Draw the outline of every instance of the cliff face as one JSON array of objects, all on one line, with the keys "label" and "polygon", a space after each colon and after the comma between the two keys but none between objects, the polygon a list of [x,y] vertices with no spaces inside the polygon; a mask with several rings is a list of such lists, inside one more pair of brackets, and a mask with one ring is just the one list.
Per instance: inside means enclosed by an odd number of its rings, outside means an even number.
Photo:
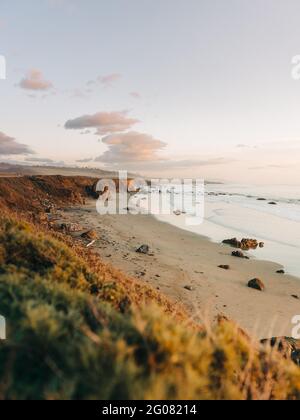
[{"label": "cliff face", "polygon": [[[34,176],[12,177],[0,177],[0,205],[12,210],[16,210],[20,212],[38,212],[43,211],[52,206],[57,206],[83,204],[87,198],[97,199],[99,194],[96,190],[96,186],[99,180],[96,178],[76,176],[70,176],[53,175],[49,176]],[[119,179],[112,179],[115,183],[117,192],[119,189]],[[128,186],[132,181],[128,180]]]},{"label": "cliff face", "polygon": [[11,177],[0,178],[0,204],[5,207],[23,212],[32,211],[42,211],[52,204],[57,205],[78,204],[82,204],[85,198],[93,197],[93,187],[97,181],[97,179],[82,177],[45,176],[25,176],[23,177]]}]

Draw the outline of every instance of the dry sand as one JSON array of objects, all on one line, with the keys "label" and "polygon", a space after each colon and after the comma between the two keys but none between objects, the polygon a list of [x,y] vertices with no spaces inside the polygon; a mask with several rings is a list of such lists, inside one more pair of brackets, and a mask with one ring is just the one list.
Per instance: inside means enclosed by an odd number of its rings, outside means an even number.
[{"label": "dry sand", "polygon": [[[69,209],[64,212],[64,218],[71,222],[80,223],[84,229],[95,229],[101,238],[92,246],[99,253],[103,260],[126,273],[139,278],[159,289],[174,300],[184,305],[194,319],[200,320],[206,317],[213,319],[219,314],[223,314],[238,322],[247,331],[258,338],[286,335],[291,336],[293,327],[292,318],[300,313],[300,301],[291,296],[300,294],[300,279],[285,275],[275,274],[281,267],[275,263],[255,260],[256,259],[244,260],[231,256],[232,248],[227,246],[213,243],[206,238],[185,231],[168,224],[157,221],[153,216],[113,215],[100,216],[96,211],[95,202],[89,202],[86,206]],[[248,281],[256,277],[261,278],[267,289],[261,292],[247,288]],[[149,244],[153,256],[137,254],[135,249],[143,244]],[[217,267],[222,264],[230,264],[231,270],[225,270]],[[192,287],[192,291],[185,289],[186,286]]]}]

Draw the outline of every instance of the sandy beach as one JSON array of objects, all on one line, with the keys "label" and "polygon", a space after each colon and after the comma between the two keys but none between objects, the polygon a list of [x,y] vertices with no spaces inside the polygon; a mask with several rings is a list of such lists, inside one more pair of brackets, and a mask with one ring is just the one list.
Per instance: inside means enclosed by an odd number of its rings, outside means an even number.
[{"label": "sandy beach", "polygon": [[[84,206],[67,209],[62,214],[62,220],[80,224],[84,230],[94,229],[100,237],[93,246],[94,251],[98,252],[104,261],[130,275],[141,279],[157,288],[175,301],[184,305],[195,320],[200,321],[208,317],[212,319],[222,314],[238,322],[240,326],[259,339],[273,336],[292,335],[292,318],[300,312],[299,300],[291,295],[300,295],[300,280],[294,277],[275,273],[282,267],[275,263],[253,259],[247,260],[231,257],[232,247],[214,243],[205,237],[182,230],[167,223],[157,221],[153,216],[113,215],[100,216],[96,210],[95,201],[90,201]],[[247,282],[254,278],[261,278],[267,289],[263,292],[247,288]],[[143,244],[150,245],[151,255],[137,254],[136,249]],[[224,270],[217,266],[229,264],[231,270]]]}]

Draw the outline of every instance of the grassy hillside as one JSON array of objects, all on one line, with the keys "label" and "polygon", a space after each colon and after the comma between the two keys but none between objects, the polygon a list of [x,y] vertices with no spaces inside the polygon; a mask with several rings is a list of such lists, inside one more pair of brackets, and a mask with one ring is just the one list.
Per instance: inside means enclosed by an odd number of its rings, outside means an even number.
[{"label": "grassy hillside", "polygon": [[78,249],[73,249],[61,240],[38,230],[35,226],[19,220],[3,212],[0,218],[0,313],[6,317],[8,324],[8,340],[0,342],[0,399],[110,399],[150,398],[171,399],[175,398],[216,399],[300,399],[300,369],[290,362],[285,360],[279,354],[256,349],[247,337],[233,324],[226,321],[212,329],[208,326],[197,331],[182,311],[151,289],[123,276],[103,264],[94,256],[88,256]]},{"label": "grassy hillside", "polygon": [[69,177],[90,177],[98,179],[102,177],[115,177],[119,174],[116,172],[108,171],[95,168],[69,167],[58,166],[32,165],[12,164],[0,162],[0,176],[8,177],[31,176],[55,176],[59,175]]}]

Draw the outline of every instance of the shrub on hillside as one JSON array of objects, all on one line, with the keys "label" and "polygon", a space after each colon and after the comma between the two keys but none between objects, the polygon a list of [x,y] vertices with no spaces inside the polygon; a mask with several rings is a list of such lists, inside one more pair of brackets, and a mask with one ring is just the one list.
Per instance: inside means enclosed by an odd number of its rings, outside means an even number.
[{"label": "shrub on hillside", "polygon": [[125,299],[132,301],[130,289],[114,283],[107,283],[105,273],[99,272],[99,265],[92,269],[66,245],[37,230],[27,223],[2,215],[0,221],[0,313],[6,317],[8,324],[8,339],[0,343],[0,398],[5,399],[249,399],[300,399],[300,370],[290,362],[281,358],[279,354],[256,349],[247,337],[239,331],[233,323],[225,322],[212,329],[204,328],[200,333],[166,314],[154,302],[145,309],[132,306],[123,311],[119,304]]}]

